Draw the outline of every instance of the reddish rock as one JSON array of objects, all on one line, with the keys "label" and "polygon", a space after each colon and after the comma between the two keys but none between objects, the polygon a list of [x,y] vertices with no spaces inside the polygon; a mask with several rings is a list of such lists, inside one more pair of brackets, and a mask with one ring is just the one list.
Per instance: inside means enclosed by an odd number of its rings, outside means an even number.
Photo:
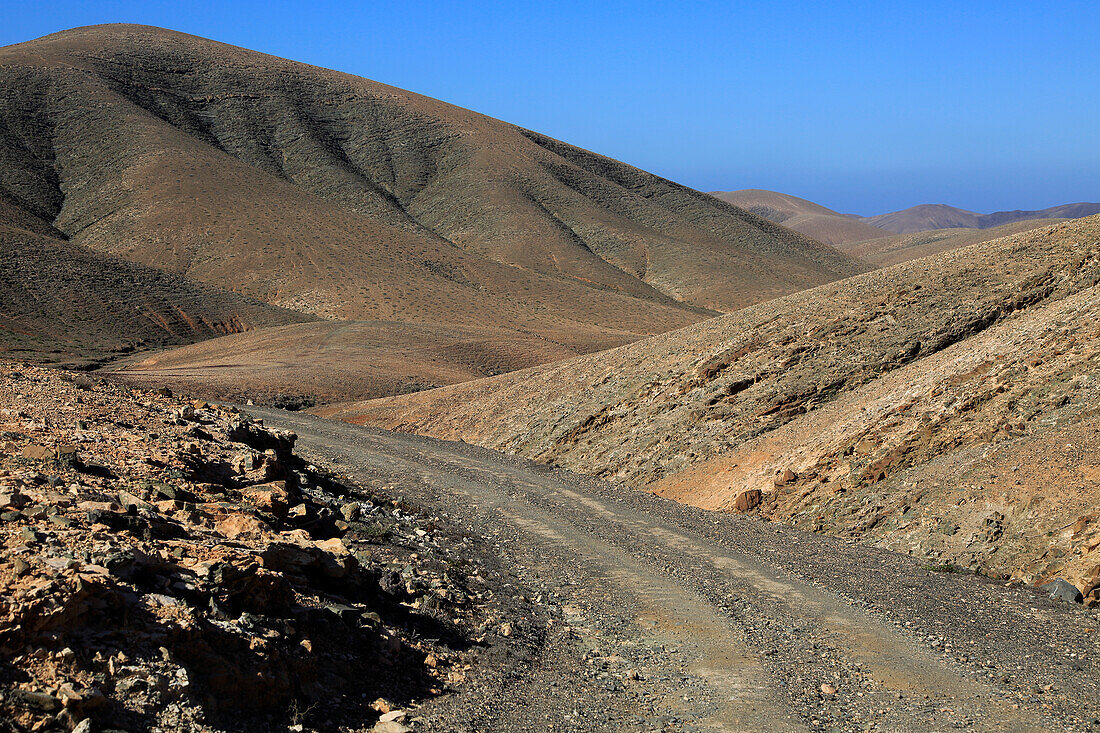
[{"label": "reddish rock", "polygon": [[758,489],[749,489],[739,494],[734,501],[734,509],[738,512],[744,512],[749,511],[759,506],[762,500],[762,492]]},{"label": "reddish rock", "polygon": [[284,481],[274,481],[269,483],[247,486],[241,490],[242,497],[260,510],[274,515],[281,518],[286,516],[290,501],[290,494]]},{"label": "reddish rock", "polygon": [[776,476],[774,483],[776,487],[784,486],[794,481],[798,478],[797,474],[787,467]]}]

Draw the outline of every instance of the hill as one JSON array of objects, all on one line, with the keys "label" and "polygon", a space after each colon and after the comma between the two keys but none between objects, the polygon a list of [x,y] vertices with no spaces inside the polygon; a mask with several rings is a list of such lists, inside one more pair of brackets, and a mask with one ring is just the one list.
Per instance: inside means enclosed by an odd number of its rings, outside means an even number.
[{"label": "hill", "polygon": [[67,241],[47,223],[0,199],[0,353],[7,357],[85,368],[135,350],[184,344],[257,327],[314,320],[312,316],[285,310],[233,293],[93,251]]},{"label": "hill", "polygon": [[729,192],[711,192],[713,196],[825,243],[836,246],[886,236],[887,232],[851,216],[842,214],[810,201],[790,195],[761,189],[746,189]]},{"label": "hill", "polygon": [[[136,358],[113,374],[114,378],[138,385],[167,385],[187,392],[242,402],[249,399],[292,407],[383,395],[401,394],[485,377],[572,357],[593,348],[572,347],[527,333],[497,328],[372,321],[326,321],[250,330],[170,350],[144,358]],[[608,332],[592,332],[593,344],[605,344]],[[580,333],[571,335],[571,344],[578,344]],[[623,333],[622,344],[634,340]]]},{"label": "hill", "polygon": [[72,243],[318,317],[517,330],[583,350],[680,327],[705,317],[861,271],[866,266],[817,242],[699,192],[507,123],[379,83],[145,25],[83,27],[0,49],[0,193],[15,208],[50,224]]},{"label": "hill", "polygon": [[822,286],[620,348],[504,376],[413,395],[319,410],[322,414],[393,429],[473,442],[621,481],[693,504],[722,510],[750,509],[794,524],[870,541],[998,576],[1035,581],[1061,574],[1089,593],[1100,580],[1100,528],[1095,465],[1100,382],[1093,378],[1099,358],[1100,217],[1090,217],[971,246]]},{"label": "hill", "polygon": [[937,229],[960,228],[987,229],[1021,221],[1086,217],[1100,213],[1100,203],[1077,203],[1051,207],[1043,210],[1025,211],[1004,211],[985,215],[945,205],[922,205],[896,212],[868,217],[862,217],[861,221],[892,232],[903,234]]},{"label": "hill", "polygon": [[1052,226],[1059,223],[1065,219],[1028,219],[987,229],[965,228],[951,228],[896,235],[840,245],[838,249],[850,255],[877,266],[888,266],[1007,236],[1028,230]]}]

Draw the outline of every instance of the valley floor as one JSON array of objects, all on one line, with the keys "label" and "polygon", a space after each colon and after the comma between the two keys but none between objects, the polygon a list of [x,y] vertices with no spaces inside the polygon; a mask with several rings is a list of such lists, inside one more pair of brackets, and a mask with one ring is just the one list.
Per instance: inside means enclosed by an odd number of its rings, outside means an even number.
[{"label": "valley floor", "polygon": [[516,597],[531,601],[531,612],[515,622],[516,637],[530,636],[542,650],[530,661],[501,665],[494,676],[473,672],[457,692],[430,700],[417,711],[417,723],[427,730],[527,731],[566,730],[1088,730],[1100,728],[1100,611],[1052,600],[1027,587],[1013,587],[975,575],[943,572],[910,557],[750,518],[709,512],[472,446],[330,422],[307,415],[256,409],[256,416],[297,433],[302,454],[365,485],[384,483],[403,499],[425,506],[499,555],[519,578]]}]

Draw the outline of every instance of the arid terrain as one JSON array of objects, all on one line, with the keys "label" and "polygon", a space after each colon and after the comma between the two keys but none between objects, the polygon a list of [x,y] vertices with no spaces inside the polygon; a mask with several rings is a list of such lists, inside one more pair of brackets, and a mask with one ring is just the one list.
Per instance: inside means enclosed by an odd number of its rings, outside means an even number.
[{"label": "arid terrain", "polygon": [[1065,220],[1057,219],[1028,219],[987,229],[965,228],[936,229],[908,234],[900,234],[863,241],[852,242],[838,245],[838,249],[867,262],[881,267],[885,267],[920,258],[1038,228],[1048,228]]},{"label": "arid terrain", "polygon": [[317,320],[314,316],[283,309],[222,289],[94,251],[71,243],[45,221],[0,201],[0,352],[10,357],[77,367],[93,365],[131,352],[188,343],[263,326]]},{"label": "arid terrain", "polygon": [[[250,400],[280,406],[317,405],[372,396],[401,394],[476,379],[576,356],[606,344],[610,334],[604,331],[591,333],[592,342],[585,344],[578,333],[564,344],[528,333],[500,328],[369,321],[326,321],[255,329],[170,350],[114,366],[113,377],[129,383],[148,386],[166,385],[221,399]],[[625,344],[636,339],[625,332],[619,340]]]},{"label": "arid terrain", "polygon": [[[1034,211],[1020,210],[981,214],[941,204],[916,206],[905,210],[872,216],[859,216],[840,213],[808,200],[787,194],[761,189],[745,189],[736,191],[715,191],[711,195],[876,265],[885,266],[971,244],[1054,223],[1059,220],[1083,218],[1100,213],[1100,203],[1079,203],[1056,206]],[[891,234],[922,234],[918,237],[898,237]]]},{"label": "arid terrain", "polygon": [[948,228],[971,228],[986,229],[1022,221],[1052,219],[1075,219],[1100,214],[1100,203],[1075,203],[1050,207],[1042,210],[1024,211],[1003,211],[990,214],[981,214],[941,204],[915,206],[901,211],[861,218],[861,221],[889,231],[901,234]]},{"label": "arid terrain", "polygon": [[145,25],[79,27],[0,50],[0,733],[269,733],[864,731],[1100,731],[1100,203],[985,214],[934,204],[871,217],[849,216],[797,197],[759,189],[706,194],[528,129],[364,78]]},{"label": "arid terrain", "polygon": [[858,217],[842,214],[810,201],[787,194],[757,189],[746,189],[737,191],[710,193],[715,197],[799,232],[824,243],[835,246],[888,236],[890,232],[860,220]]},{"label": "arid terrain", "polygon": [[83,376],[2,362],[0,373],[0,525],[0,730],[271,731],[304,724],[312,730],[407,730],[408,708],[465,682],[470,689],[499,686],[498,677],[529,661],[534,640],[500,632],[508,620],[518,628],[540,613],[508,593],[509,573],[486,547],[390,492],[379,482],[359,484],[320,470],[293,454],[294,433],[267,428],[230,406],[176,400],[163,391],[132,391]]},{"label": "arid terrain", "polygon": [[378,431],[293,413],[187,401],[160,391],[127,389],[83,375],[0,363],[0,413],[0,651],[0,731],[373,731],[699,731],[1004,729],[1085,729],[1099,714],[1100,614],[1029,589],[946,571],[905,556],[738,515],[717,514],[467,445]]},{"label": "arid terrain", "polygon": [[[867,266],[804,236],[696,191],[517,126],[382,84],[158,28],[110,24],[76,29],[0,49],[0,189],[6,219],[29,218],[45,224],[71,246],[114,256],[313,317],[410,323],[459,340],[462,328],[500,328],[499,340],[515,342],[518,331],[584,352],[683,326],[724,311],[867,270]],[[395,349],[413,339],[391,325]],[[362,363],[381,352],[372,344],[356,357]],[[435,353],[432,345],[415,359],[427,364]],[[535,345],[528,361],[551,354]],[[413,376],[434,384],[438,371]],[[490,369],[504,370],[509,357]]]},{"label": "arid terrain", "polygon": [[470,442],[606,478],[715,510],[747,510],[804,527],[856,538],[1000,577],[1036,582],[1064,576],[1094,602],[1100,594],[1100,526],[1095,511],[1098,495],[1090,457],[1095,455],[1096,362],[1100,357],[1096,287],[1100,277],[1100,216],[1027,232],[887,268],[763,304],[625,347],[512,374],[407,396],[319,409],[319,414],[392,429]]}]

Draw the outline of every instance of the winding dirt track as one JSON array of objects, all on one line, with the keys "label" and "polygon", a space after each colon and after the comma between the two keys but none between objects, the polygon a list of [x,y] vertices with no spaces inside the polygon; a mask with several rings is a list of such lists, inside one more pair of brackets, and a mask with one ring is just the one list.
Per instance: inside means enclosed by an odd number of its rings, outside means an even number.
[{"label": "winding dirt track", "polygon": [[937,573],[910,558],[754,520],[703,512],[608,484],[470,446],[326,421],[305,415],[248,408],[271,424],[297,431],[302,455],[365,481],[388,481],[406,496],[469,531],[518,568],[530,588],[561,614],[562,624],[543,642],[541,661],[505,687],[476,700],[459,693],[458,702],[481,711],[459,723],[448,711],[440,724],[469,730],[914,730],[1089,730],[1100,724],[1098,619],[1094,613],[982,578]]}]

